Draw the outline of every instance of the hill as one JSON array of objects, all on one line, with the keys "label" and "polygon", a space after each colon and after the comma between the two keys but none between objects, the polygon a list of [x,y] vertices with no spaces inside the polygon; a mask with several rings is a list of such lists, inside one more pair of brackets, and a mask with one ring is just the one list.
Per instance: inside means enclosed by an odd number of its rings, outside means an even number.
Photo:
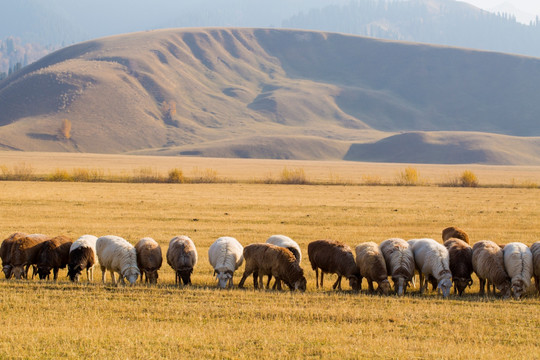
[{"label": "hill", "polygon": [[[386,160],[380,158],[396,159],[394,145],[386,149],[380,142],[384,137],[407,148],[419,143],[433,144],[434,135],[391,138],[398,133],[446,131],[449,139],[466,139],[457,159],[444,150],[444,159],[432,156],[428,162],[460,163],[465,162],[527,164],[540,164],[539,127],[536,117],[540,110],[540,59],[456,48],[379,40],[333,33],[288,30],[199,28],[151,31],[104,38],[78,44],[59,50],[28,66],[0,83],[0,149],[31,151],[71,151],[109,153],[133,152],[151,154],[312,159]],[[377,156],[366,156],[358,145],[367,144],[378,149]],[[64,118],[72,127],[67,137],[60,132]],[[479,157],[466,155],[479,148],[490,156]]]}]

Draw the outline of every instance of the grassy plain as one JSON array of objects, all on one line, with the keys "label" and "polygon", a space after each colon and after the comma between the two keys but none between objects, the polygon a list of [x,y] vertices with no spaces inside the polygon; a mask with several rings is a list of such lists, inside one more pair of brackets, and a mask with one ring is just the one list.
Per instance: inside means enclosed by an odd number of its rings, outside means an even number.
[{"label": "grassy plain", "polygon": [[[538,359],[540,355],[540,299],[531,293],[521,301],[477,297],[477,281],[469,294],[443,301],[434,292],[421,296],[413,292],[404,298],[371,296],[365,293],[333,292],[330,288],[333,277],[328,278],[324,290],[315,290],[314,275],[307,259],[307,244],[315,239],[332,238],[353,245],[366,241],[380,242],[389,237],[414,238],[428,236],[439,240],[441,229],[452,224],[467,229],[473,241],[492,239],[498,242],[520,241],[529,244],[539,240],[540,218],[540,189],[407,187],[399,186],[322,186],[243,184],[129,184],[30,182],[0,182],[0,236],[4,238],[15,231],[70,235],[74,238],[86,233],[98,235],[117,234],[134,243],[146,235],[158,240],[165,252],[169,238],[181,234],[189,235],[198,247],[199,261],[192,278],[194,287],[175,289],[172,269],[164,262],[158,287],[114,287],[100,284],[100,270],[92,284],[71,285],[62,270],[59,283],[32,281],[0,281],[0,347],[0,359],[60,358],[131,359],[178,358],[336,358],[484,358]],[[288,235],[299,243],[304,253],[303,267],[308,281],[308,291],[303,294],[286,292],[252,291],[252,281],[247,282],[247,290],[216,291],[207,257],[208,246],[219,236],[234,236],[243,244],[265,241],[268,236],[279,233]],[[237,284],[242,273],[241,268],[234,279]]]}]

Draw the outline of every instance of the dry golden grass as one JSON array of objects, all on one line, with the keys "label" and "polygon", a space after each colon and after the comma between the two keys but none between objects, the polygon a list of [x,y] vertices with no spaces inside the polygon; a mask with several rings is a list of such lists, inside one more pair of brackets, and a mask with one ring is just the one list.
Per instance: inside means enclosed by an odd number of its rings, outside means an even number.
[{"label": "dry golden grass", "polygon": [[[98,235],[117,234],[134,243],[144,236],[152,236],[165,250],[169,239],[178,234],[189,235],[198,247],[199,261],[193,276],[193,288],[175,289],[173,271],[165,263],[160,273],[160,284],[156,287],[114,287],[101,285],[98,270],[93,284],[73,285],[67,282],[65,270],[61,271],[59,283],[32,281],[0,281],[0,326],[6,330],[0,337],[0,358],[140,358],[248,358],[263,357],[286,358],[538,358],[540,347],[537,339],[540,326],[539,298],[532,294],[520,301],[481,298],[471,293],[444,301],[433,292],[422,296],[414,293],[403,298],[370,296],[366,294],[336,293],[329,289],[334,276],[327,279],[324,290],[314,290],[314,273],[310,268],[306,252],[307,244],[315,239],[332,238],[353,245],[366,241],[380,242],[389,237],[440,239],[442,229],[452,224],[467,230],[473,242],[483,239],[492,239],[498,242],[522,241],[528,245],[537,240],[537,230],[540,226],[539,189],[454,188],[426,187],[266,185],[262,184],[137,184],[0,182],[0,236],[5,237],[15,231],[67,234],[75,238],[86,233]],[[247,281],[247,290],[217,291],[207,256],[208,247],[219,236],[234,236],[243,244],[265,241],[268,236],[278,233],[289,235],[299,243],[305,257],[303,264],[308,282],[308,290],[305,294],[252,290],[252,281]],[[234,276],[237,284],[243,269]],[[476,281],[472,291],[478,290]]]}]

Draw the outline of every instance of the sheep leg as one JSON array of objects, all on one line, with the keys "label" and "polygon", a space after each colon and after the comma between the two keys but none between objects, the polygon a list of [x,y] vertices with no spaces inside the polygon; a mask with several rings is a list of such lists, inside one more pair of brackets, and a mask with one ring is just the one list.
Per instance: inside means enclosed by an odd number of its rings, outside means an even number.
[{"label": "sheep leg", "polygon": [[340,275],[338,275],[338,277],[336,281],[333,285],[332,287],[335,291],[337,286],[337,289],[341,291],[342,290],[341,287],[341,282],[342,276]]},{"label": "sheep leg", "polygon": [[245,280],[253,273],[253,270],[251,269],[248,270],[246,269],[238,285],[239,288],[243,288]]},{"label": "sheep leg", "polygon": [[258,289],[258,280],[259,274],[258,270],[255,270],[253,273],[254,289]]},{"label": "sheep leg", "polygon": [[324,273],[321,268],[321,278],[320,287],[323,288],[323,283]]},{"label": "sheep leg", "polygon": [[281,281],[280,279],[276,277],[275,283],[274,286],[275,288],[277,285],[277,290],[280,291],[282,290]]},{"label": "sheep leg", "polygon": [[268,280],[266,285],[266,289],[269,289],[269,287],[272,277],[272,275],[268,275]]},{"label": "sheep leg", "polygon": [[106,271],[105,267],[102,266],[101,268],[102,272],[102,283],[105,284],[106,276]]},{"label": "sheep leg", "polygon": [[[423,273],[420,272],[419,275],[420,291],[421,295],[424,291],[424,278]],[[425,280],[426,286],[427,284],[427,277]]]},{"label": "sheep leg", "polygon": [[[259,282],[261,286],[261,290],[262,288],[264,291],[265,286],[264,285],[264,275],[261,273],[259,273],[258,278],[258,284]],[[266,289],[268,289],[268,286],[266,286]]]},{"label": "sheep leg", "polygon": [[112,284],[115,285],[117,284],[116,277],[114,271],[110,270],[111,280],[112,278]]},{"label": "sheep leg", "polygon": [[316,278],[316,286],[317,290],[319,288],[318,275],[318,268],[315,268]]},{"label": "sheep leg", "polygon": [[53,278],[56,283],[58,276],[59,268],[54,268],[53,271]]},{"label": "sheep leg", "polygon": [[485,286],[486,280],[482,278],[479,278],[479,293],[480,295],[484,295]]},{"label": "sheep leg", "polygon": [[368,280],[368,282],[369,292],[372,293],[374,292],[373,282],[370,280]]}]

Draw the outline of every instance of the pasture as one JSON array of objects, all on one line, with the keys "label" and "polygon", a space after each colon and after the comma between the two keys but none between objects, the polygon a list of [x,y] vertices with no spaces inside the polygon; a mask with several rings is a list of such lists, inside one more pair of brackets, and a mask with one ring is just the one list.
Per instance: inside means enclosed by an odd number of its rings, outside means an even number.
[{"label": "pasture", "polygon": [[[367,241],[379,242],[391,237],[411,238],[428,237],[440,240],[441,229],[454,224],[468,231],[472,242],[488,238],[500,243],[519,241],[529,245],[540,239],[540,190],[521,188],[460,188],[385,186],[325,186],[245,184],[156,184],[0,182],[0,235],[2,239],[16,231],[53,235],[66,234],[74,239],[86,233],[97,235],[116,234],[133,243],[148,235],[159,242],[165,253],[168,242],[175,235],[186,234],[195,242],[199,253],[199,261],[192,276],[193,286],[182,289],[174,287],[174,273],[164,261],[157,286],[114,287],[100,284],[101,271],[95,272],[93,284],[72,285],[66,278],[66,270],[61,270],[58,283],[34,281],[0,281],[0,358],[92,358],[101,359],[196,358],[382,358],[539,358],[540,298],[531,292],[521,301],[476,296],[478,282],[461,298],[451,295],[447,301],[431,291],[421,296],[414,291],[403,298],[367,295],[365,279],[362,293],[335,292],[330,289],[335,276],[328,276],[324,290],[315,290],[315,277],[307,258],[307,244],[315,239],[330,238],[354,245]],[[247,290],[217,290],[207,258],[208,248],[218,236],[234,236],[244,245],[264,241],[272,234],[286,234],[298,242],[305,256],[302,263],[308,283],[307,293],[253,291],[251,279],[246,282]],[[240,279],[243,267],[235,275],[235,285]]]}]

